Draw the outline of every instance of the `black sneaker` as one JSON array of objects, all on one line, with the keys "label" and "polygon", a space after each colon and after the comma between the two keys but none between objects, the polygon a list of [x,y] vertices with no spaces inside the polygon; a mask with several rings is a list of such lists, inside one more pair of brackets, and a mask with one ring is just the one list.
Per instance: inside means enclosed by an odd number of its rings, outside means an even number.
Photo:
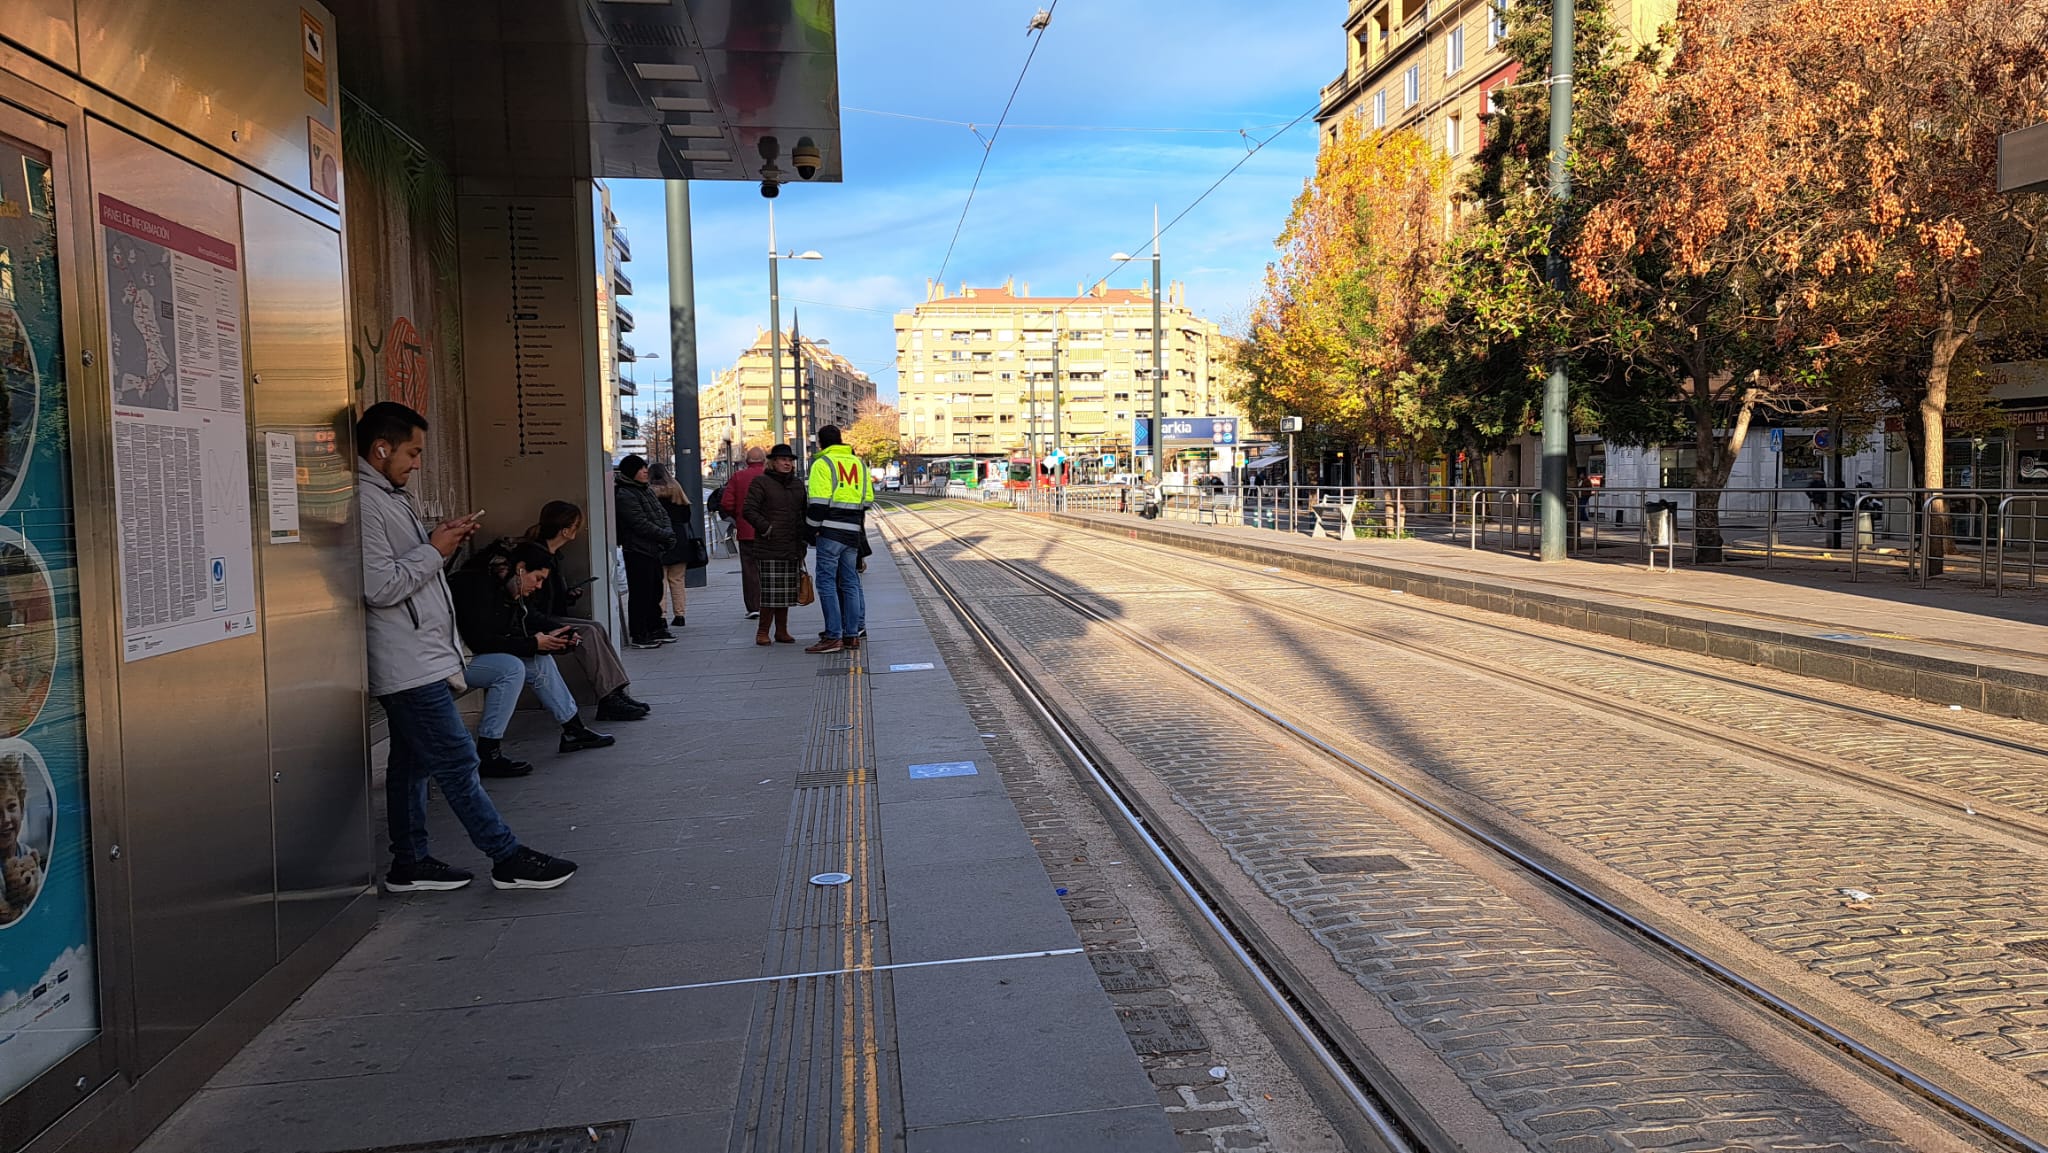
[{"label": "black sneaker", "polygon": [[686,626],[685,616],[678,614],[670,622],[670,626],[679,628]]},{"label": "black sneaker", "polygon": [[622,688],[614,693],[622,702],[634,708],[652,712],[652,705],[631,696]]},{"label": "black sneaker", "polygon": [[760,615],[758,610],[749,610],[744,615],[744,619],[753,620],[758,619]]},{"label": "black sneaker", "polygon": [[651,707],[626,701],[607,698],[596,705],[595,718],[601,721],[635,721],[644,720],[651,711]]},{"label": "black sneaker", "polygon": [[558,749],[561,754],[593,749],[611,747],[615,742],[615,738],[610,735],[597,732],[586,727],[579,721],[573,721],[564,726]]},{"label": "black sneaker", "polygon": [[385,888],[391,892],[440,891],[456,890],[467,886],[473,881],[473,873],[452,866],[431,857],[414,862],[401,862],[394,860],[385,878]]},{"label": "black sneaker", "polygon": [[639,650],[645,650],[658,649],[664,642],[659,638],[652,636],[635,636],[629,639],[629,647]]},{"label": "black sneaker", "polygon": [[566,859],[553,857],[522,847],[511,857],[494,865],[491,873],[493,885],[499,889],[550,889],[560,886],[573,876],[577,867],[575,863]]},{"label": "black sneaker", "polygon": [[534,767],[531,763],[513,759],[507,756],[500,750],[493,750],[481,756],[478,771],[480,777],[488,779],[503,779],[524,777],[532,773]]}]

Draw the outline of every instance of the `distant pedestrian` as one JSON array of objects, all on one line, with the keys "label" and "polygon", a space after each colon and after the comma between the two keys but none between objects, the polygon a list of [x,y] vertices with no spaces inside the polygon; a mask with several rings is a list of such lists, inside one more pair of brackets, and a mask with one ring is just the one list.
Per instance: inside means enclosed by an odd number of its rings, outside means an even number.
[{"label": "distant pedestrian", "polygon": [[1807,495],[1811,504],[1810,523],[1815,526],[1820,526],[1823,522],[1823,514],[1828,502],[1828,494],[1825,481],[1817,471],[1810,479],[1807,488]]},{"label": "distant pedestrian", "polygon": [[733,475],[722,488],[720,508],[733,521],[741,566],[744,605],[746,619],[757,619],[761,612],[761,574],[754,544],[755,531],[744,515],[749,486],[766,471],[766,455],[760,447],[748,449],[746,467]]},{"label": "distant pedestrian", "polygon": [[676,640],[665,624],[660,611],[665,582],[662,557],[675,542],[674,528],[664,507],[650,487],[650,470],[647,460],[635,453],[622,458],[616,469],[615,506],[628,587],[628,628],[630,644],[638,648],[649,648]]},{"label": "distant pedestrian", "polygon": [[665,589],[668,603],[669,627],[684,628],[688,573],[692,567],[701,567],[702,534],[695,522],[695,509],[682,485],[663,464],[657,463],[650,467],[650,486],[660,501],[675,534],[675,541],[662,556]]},{"label": "distant pedestrian", "polygon": [[805,553],[805,496],[795,474],[796,455],[788,444],[777,444],[767,453],[768,470],[748,486],[743,518],[755,530],[753,544],[760,571],[761,605],[756,644],[796,643],[788,628],[788,610],[797,600]]},{"label": "distant pedestrian", "polygon": [[454,701],[465,663],[457,641],[453,600],[441,569],[477,528],[474,516],[444,522],[429,531],[421,524],[404,490],[426,447],[426,422],[417,412],[393,402],[379,402],[365,411],[354,430],[360,458],[357,475],[370,692],[378,698],[389,721],[390,742],[385,798],[392,860],[384,885],[393,892],[459,889],[471,883],[473,874],[438,860],[429,854],[426,812],[429,778],[438,784],[449,808],[478,848],[492,860],[492,881],[497,888],[554,888],[576,873],[575,863],[524,848],[505,824],[478,778],[479,755]]},{"label": "distant pedestrian", "polygon": [[873,479],[867,467],[842,440],[840,430],[832,424],[818,429],[817,439],[822,451],[811,465],[807,487],[807,526],[816,543],[816,592],[824,613],[824,636],[806,652],[827,653],[859,647],[864,630],[864,600],[859,570],[860,550],[866,539],[865,511],[874,500]]}]

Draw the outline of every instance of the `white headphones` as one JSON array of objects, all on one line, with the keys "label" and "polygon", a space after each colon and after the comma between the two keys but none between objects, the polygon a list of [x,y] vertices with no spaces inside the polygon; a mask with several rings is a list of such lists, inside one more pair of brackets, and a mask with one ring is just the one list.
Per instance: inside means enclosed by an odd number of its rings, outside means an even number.
[{"label": "white headphones", "polygon": [[390,450],[388,447],[380,446],[377,451],[379,459],[387,459],[390,455]]}]

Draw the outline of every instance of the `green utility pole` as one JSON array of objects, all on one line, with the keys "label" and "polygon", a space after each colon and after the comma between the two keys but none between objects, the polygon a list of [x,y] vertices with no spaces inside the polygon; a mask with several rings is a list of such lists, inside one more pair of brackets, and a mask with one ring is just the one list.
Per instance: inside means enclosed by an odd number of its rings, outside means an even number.
[{"label": "green utility pole", "polygon": [[[1553,41],[1550,86],[1550,172],[1553,198],[1558,204],[1553,221],[1548,269],[1552,285],[1562,292],[1568,285],[1568,269],[1561,248],[1562,205],[1570,196],[1568,165],[1569,138],[1572,126],[1572,76],[1575,60],[1575,0],[1553,0]],[[1540,559],[1545,562],[1562,561],[1567,555],[1567,469],[1570,447],[1568,416],[1569,382],[1565,358],[1561,352],[1554,354],[1542,401],[1541,518]]]}]

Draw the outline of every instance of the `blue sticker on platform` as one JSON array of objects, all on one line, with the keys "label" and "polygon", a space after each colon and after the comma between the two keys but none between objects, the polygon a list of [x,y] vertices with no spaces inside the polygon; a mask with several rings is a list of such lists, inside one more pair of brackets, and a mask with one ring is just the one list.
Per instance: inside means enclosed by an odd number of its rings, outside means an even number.
[{"label": "blue sticker on platform", "polygon": [[1845,633],[1829,633],[1827,634],[1817,634],[1817,639],[1824,639],[1834,641],[1848,641],[1866,639],[1859,634]]},{"label": "blue sticker on platform", "polygon": [[931,662],[921,662],[917,663],[906,663],[892,664],[888,667],[891,673],[901,672],[932,670],[935,665]]},{"label": "blue sticker on platform", "polygon": [[911,779],[926,779],[972,775],[978,775],[978,771],[973,762],[946,762],[940,763],[919,764],[908,766]]}]

